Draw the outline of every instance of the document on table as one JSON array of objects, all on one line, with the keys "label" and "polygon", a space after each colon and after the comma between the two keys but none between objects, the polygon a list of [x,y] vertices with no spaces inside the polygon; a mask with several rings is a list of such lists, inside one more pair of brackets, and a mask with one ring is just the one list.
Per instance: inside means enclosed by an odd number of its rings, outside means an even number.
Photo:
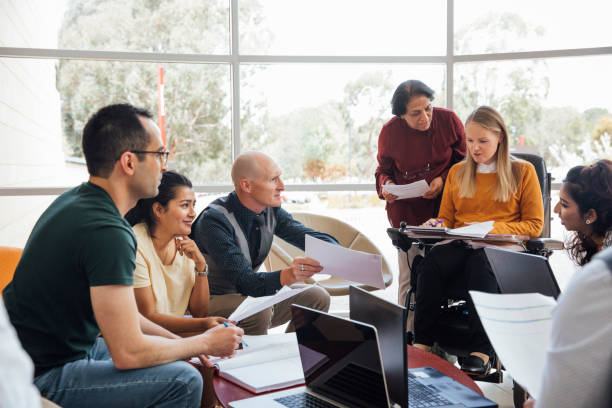
[{"label": "document on table", "polygon": [[385,285],[382,273],[382,256],[354,250],[335,245],[306,234],[305,247],[305,256],[317,260],[323,267],[322,273],[345,279],[353,282],[365,284],[381,289],[385,289]]},{"label": "document on table", "polygon": [[220,376],[241,386],[252,392],[258,393],[283,388],[304,383],[304,376],[298,346],[297,338],[295,333],[280,333],[276,334],[252,336],[246,335],[242,337],[250,346],[236,351],[234,358],[226,359],[211,356],[210,361],[219,371]]},{"label": "document on table", "polygon": [[228,318],[229,320],[238,322],[278,303],[300,293],[308,288],[307,286],[295,289],[285,286],[284,286],[274,295],[258,297],[247,297]]},{"label": "document on table", "polygon": [[448,230],[447,233],[452,235],[456,235],[467,236],[475,238],[484,238],[493,228],[494,221],[488,221],[484,222],[470,224],[462,227]]},{"label": "document on table", "polygon": [[428,183],[424,180],[419,180],[419,181],[412,183],[400,185],[391,184],[387,184],[383,186],[383,190],[396,196],[400,199],[420,197],[425,193],[430,190]]},{"label": "document on table", "polygon": [[502,363],[515,380],[519,383],[537,400],[541,385],[541,380],[544,369],[547,351],[549,345],[552,326],[552,312],[557,302],[551,297],[535,293],[525,294],[494,294],[475,291],[469,291],[487,335]]}]

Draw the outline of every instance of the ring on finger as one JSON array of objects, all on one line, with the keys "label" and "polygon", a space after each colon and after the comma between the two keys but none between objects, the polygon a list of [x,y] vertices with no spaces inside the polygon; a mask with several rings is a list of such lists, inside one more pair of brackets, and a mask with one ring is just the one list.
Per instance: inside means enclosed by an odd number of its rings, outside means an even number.
[{"label": "ring on finger", "polygon": [[303,273],[304,269],[304,264],[301,264],[300,267],[300,269]]}]

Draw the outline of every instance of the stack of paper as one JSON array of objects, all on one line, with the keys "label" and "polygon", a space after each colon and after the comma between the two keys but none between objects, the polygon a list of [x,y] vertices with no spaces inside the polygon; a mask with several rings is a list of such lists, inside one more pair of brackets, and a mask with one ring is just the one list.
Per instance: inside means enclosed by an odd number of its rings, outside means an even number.
[{"label": "stack of paper", "polygon": [[385,191],[396,196],[398,200],[399,199],[414,198],[423,196],[426,192],[430,190],[428,183],[424,180],[420,180],[413,183],[401,185],[387,184],[383,186],[383,191]]},{"label": "stack of paper", "polygon": [[448,234],[455,235],[466,236],[476,238],[484,238],[493,228],[494,221],[487,221],[485,222],[475,223],[454,229],[448,230]]},{"label": "stack of paper", "polygon": [[309,288],[305,287],[295,289],[285,286],[284,285],[275,295],[256,297],[247,297],[235,310],[228,318],[228,320],[238,322],[270,307],[280,302],[298,294]]},{"label": "stack of paper", "polygon": [[503,364],[515,380],[523,386],[537,400],[540,388],[552,326],[552,311],[556,304],[555,299],[537,293],[525,294],[493,294],[474,291],[470,291],[476,309],[490,341]]}]

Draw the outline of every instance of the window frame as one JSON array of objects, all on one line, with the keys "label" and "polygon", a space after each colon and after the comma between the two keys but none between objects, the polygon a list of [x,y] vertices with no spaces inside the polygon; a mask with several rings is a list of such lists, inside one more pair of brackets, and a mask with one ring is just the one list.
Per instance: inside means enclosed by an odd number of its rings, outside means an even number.
[{"label": "window frame", "polygon": [[[446,56],[342,56],[264,55],[240,54],[239,39],[239,0],[228,0],[230,4],[230,55],[222,55],[138,52],[126,51],[109,51],[0,47],[0,57],[9,58],[63,59],[80,60],[136,62],[210,64],[228,64],[231,68],[231,145],[232,161],[241,151],[240,120],[240,66],[246,64],[263,64],[267,63],[282,64],[308,63],[325,64],[403,64],[407,63],[422,64],[446,64],[446,94],[447,108],[453,109],[454,69],[455,63],[534,59],[566,57],[612,55],[612,47],[604,47],[484,54],[462,55],[454,55],[454,0],[446,0],[447,15]],[[323,183],[287,184],[286,191],[375,191],[375,183]],[[57,195],[71,188],[67,186],[56,187],[0,187],[0,196]],[[232,184],[216,185],[194,185],[195,192],[212,193],[221,193],[234,190]],[[560,183],[552,183],[553,190],[560,190]]]}]

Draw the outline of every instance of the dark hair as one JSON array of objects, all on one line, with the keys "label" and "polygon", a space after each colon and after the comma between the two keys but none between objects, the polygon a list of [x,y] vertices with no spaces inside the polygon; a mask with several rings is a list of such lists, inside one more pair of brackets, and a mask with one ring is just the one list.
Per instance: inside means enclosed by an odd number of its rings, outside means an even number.
[{"label": "dark hair", "polygon": [[[124,152],[132,150],[145,150],[150,141],[148,136],[138,117],[153,118],[147,110],[138,108],[128,104],[116,104],[104,107],[94,114],[88,121],[83,130],[82,148],[90,175],[106,178],[110,176],[115,163]],[[139,156],[140,161],[145,156]]]},{"label": "dark hair", "polygon": [[158,195],[152,198],[141,199],[137,202],[136,206],[127,212],[125,216],[126,220],[133,226],[144,221],[151,230],[155,224],[155,217],[153,211],[153,203],[159,202],[165,209],[170,201],[176,197],[176,191],[177,187],[187,187],[192,188],[192,182],[185,176],[173,171],[163,171],[161,182],[158,188]]},{"label": "dark hair", "polygon": [[408,80],[401,83],[396,89],[391,100],[392,110],[392,114],[398,116],[402,115],[406,113],[406,106],[407,104],[413,96],[426,96],[432,102],[434,98],[434,91],[424,83],[418,80]]},{"label": "dark hair", "polygon": [[592,236],[603,237],[612,227],[612,161],[603,159],[587,166],[578,166],[571,168],[563,182],[567,192],[577,204],[581,217],[591,208],[597,213],[597,219],[591,225],[591,234],[577,233],[566,246],[571,256],[580,265],[587,264],[598,251],[598,247]]}]

